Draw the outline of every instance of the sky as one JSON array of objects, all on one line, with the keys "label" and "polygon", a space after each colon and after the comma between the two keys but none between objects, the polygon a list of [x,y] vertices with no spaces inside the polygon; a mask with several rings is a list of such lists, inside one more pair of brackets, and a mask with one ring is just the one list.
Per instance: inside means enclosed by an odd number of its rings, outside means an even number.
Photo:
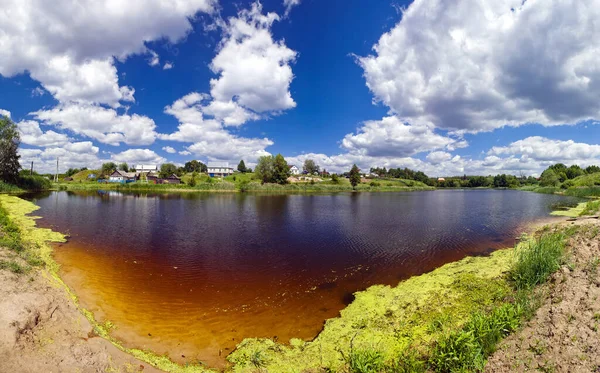
[{"label": "sky", "polygon": [[600,65],[596,62],[600,47],[600,0],[415,0],[267,0],[259,1],[191,0],[55,0],[2,0],[0,15],[0,114],[11,116],[21,132],[20,162],[27,169],[32,161],[37,172],[53,172],[58,156],[61,172],[69,168],[95,168],[107,161],[146,164],[227,161],[234,166],[242,159],[252,167],[261,156],[280,153],[299,167],[308,157],[328,171],[345,172],[355,163],[362,169],[406,167],[424,171],[430,176],[508,174],[539,175],[549,164],[600,164],[600,102]]}]

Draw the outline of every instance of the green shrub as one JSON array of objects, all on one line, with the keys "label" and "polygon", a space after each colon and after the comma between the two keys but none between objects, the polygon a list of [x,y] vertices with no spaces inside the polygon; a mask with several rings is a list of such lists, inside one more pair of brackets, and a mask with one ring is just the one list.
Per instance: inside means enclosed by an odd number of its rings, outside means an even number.
[{"label": "green shrub", "polygon": [[565,236],[560,233],[555,233],[551,234],[545,234],[540,237],[522,245],[517,250],[517,259],[515,264],[510,273],[510,277],[514,282],[517,289],[529,289],[539,284],[546,282],[550,275],[559,269],[563,261],[565,249]]},{"label": "green shrub", "polygon": [[35,191],[47,190],[51,188],[51,182],[47,178],[40,176],[34,175],[32,176],[21,176],[17,184],[19,187],[26,190]]}]

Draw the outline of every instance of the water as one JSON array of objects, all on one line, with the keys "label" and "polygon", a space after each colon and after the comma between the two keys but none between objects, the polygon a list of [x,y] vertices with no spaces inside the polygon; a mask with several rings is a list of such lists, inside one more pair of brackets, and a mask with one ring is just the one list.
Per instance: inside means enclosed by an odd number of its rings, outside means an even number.
[{"label": "water", "polygon": [[481,255],[502,247],[512,246],[526,223],[547,218],[553,204],[576,201],[565,197],[506,190],[446,191],[317,195],[170,194],[102,192],[56,192],[30,197],[42,208],[36,213],[43,217],[39,224],[71,235],[69,242],[56,247],[55,258],[61,265],[62,276],[80,297],[82,305],[93,312],[100,321],[109,320],[117,326],[113,333],[129,347],[149,348],[161,354],[166,353],[177,362],[202,361],[217,367],[222,366],[226,355],[245,337],[269,337],[286,343],[292,337],[311,339],[317,335],[326,319],[337,316],[340,310],[352,300],[352,293],[374,284],[397,284],[399,280],[429,271],[445,263],[471,255]]}]

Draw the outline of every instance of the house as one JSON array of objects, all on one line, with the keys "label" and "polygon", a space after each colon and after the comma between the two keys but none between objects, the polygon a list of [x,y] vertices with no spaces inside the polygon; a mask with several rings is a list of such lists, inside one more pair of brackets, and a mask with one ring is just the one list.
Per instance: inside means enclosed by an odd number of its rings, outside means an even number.
[{"label": "house", "polygon": [[164,179],[162,179],[162,183],[165,184],[181,184],[181,180],[177,175],[173,174],[172,175]]},{"label": "house", "polygon": [[289,168],[290,174],[293,175],[298,175],[300,174],[300,170],[297,166],[293,165],[292,164]]},{"label": "house", "polygon": [[135,181],[136,177],[136,173],[131,172],[125,172],[121,170],[115,170],[109,177],[109,182],[117,182],[122,183]]},{"label": "house", "polygon": [[441,177],[440,177],[436,180],[439,182],[445,182],[445,178]]},{"label": "house", "polygon": [[209,162],[207,166],[207,172],[210,177],[225,177],[233,174],[233,168],[229,166],[230,165],[226,162]]},{"label": "house", "polygon": [[156,165],[137,165],[135,168],[135,169],[137,173],[141,173],[158,172],[159,170],[158,166]]}]

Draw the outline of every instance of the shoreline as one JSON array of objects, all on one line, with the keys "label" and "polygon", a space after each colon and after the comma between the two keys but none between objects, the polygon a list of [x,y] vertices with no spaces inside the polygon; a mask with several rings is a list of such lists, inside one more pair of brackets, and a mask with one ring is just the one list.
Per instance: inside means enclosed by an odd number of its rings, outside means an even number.
[{"label": "shoreline", "polygon": [[[373,315],[381,310],[381,298],[391,298],[396,304],[400,295],[403,299],[404,314],[423,314],[414,311],[413,306],[426,308],[427,300],[435,293],[444,292],[447,287],[453,288],[453,292],[446,294],[451,298],[460,293],[461,283],[457,284],[453,277],[459,276],[472,285],[486,289],[479,300],[485,303],[489,288],[487,283],[505,273],[511,260],[514,248],[501,249],[485,257],[468,257],[459,261],[447,264],[423,275],[414,276],[392,287],[379,285],[372,286],[363,291],[355,293],[356,300],[340,312],[340,316],[326,321],[322,331],[310,342],[292,339],[289,344],[280,344],[268,339],[244,339],[226,359],[234,365],[225,371],[250,372],[259,367],[265,367],[271,372],[286,371],[284,367],[293,368],[302,365],[308,369],[312,366],[320,366],[339,367],[346,363],[337,348],[343,340],[350,344],[369,346],[368,340],[374,337],[379,339],[379,344],[392,346],[383,353],[389,355],[406,353],[406,339],[402,343],[386,340],[390,336],[379,332],[374,335],[349,333],[357,323],[370,323],[372,316],[388,318],[387,314],[390,309],[383,310],[383,315]],[[63,235],[36,226],[35,217],[28,215],[38,209],[33,203],[14,197],[0,196],[0,203],[5,204],[8,199],[19,199],[18,206],[10,209],[11,217],[18,221],[18,225],[39,244],[49,274],[67,293],[71,301],[88,320],[98,335],[102,337],[123,352],[165,371],[172,372],[199,372],[212,371],[201,365],[177,365],[167,358],[158,356],[150,352],[126,348],[110,335],[111,324],[99,324],[92,314],[79,306],[77,297],[58,275],[58,266],[51,256],[52,249],[46,239],[65,240]],[[461,315],[455,324],[460,324],[476,305],[467,301],[461,303],[455,300],[453,304],[448,304],[449,309]],[[421,328],[414,334],[422,337],[426,331]],[[306,355],[313,355],[309,362],[300,358]],[[401,311],[395,303],[392,313]],[[502,291],[506,284],[501,284],[495,290]],[[469,277],[468,273],[477,273],[476,279]],[[369,326],[365,325],[357,330],[363,330]],[[364,314],[370,315],[367,319]]]}]

